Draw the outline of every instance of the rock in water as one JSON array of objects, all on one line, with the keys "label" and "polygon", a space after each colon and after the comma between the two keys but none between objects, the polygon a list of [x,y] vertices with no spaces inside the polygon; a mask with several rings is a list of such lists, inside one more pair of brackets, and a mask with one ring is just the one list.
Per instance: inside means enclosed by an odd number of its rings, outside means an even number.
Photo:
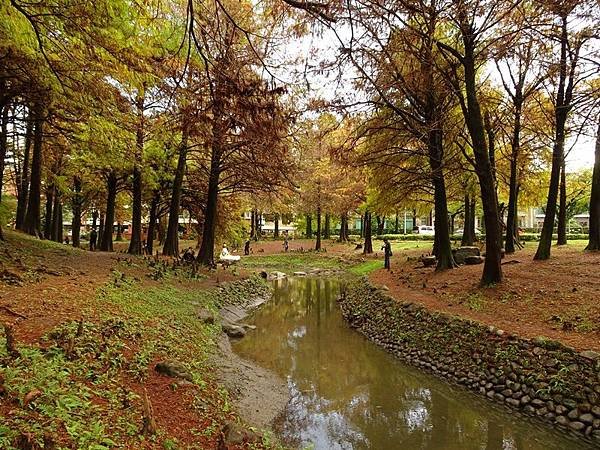
[{"label": "rock in water", "polygon": [[168,360],[159,362],[155,366],[155,370],[159,373],[166,376],[183,379],[192,382],[192,376],[187,370],[184,365],[176,361]]},{"label": "rock in water", "polygon": [[268,280],[276,280],[281,279],[286,277],[286,274],[282,272],[276,271],[269,273],[267,279]]},{"label": "rock in water", "polygon": [[307,273],[302,271],[295,271],[297,272],[293,272],[293,274],[294,276],[303,277],[307,275]]},{"label": "rock in water", "polygon": [[246,333],[245,329],[241,326],[240,326],[233,324],[227,323],[223,323],[222,328],[223,332],[227,334],[229,337],[234,338],[243,338],[246,334]]}]

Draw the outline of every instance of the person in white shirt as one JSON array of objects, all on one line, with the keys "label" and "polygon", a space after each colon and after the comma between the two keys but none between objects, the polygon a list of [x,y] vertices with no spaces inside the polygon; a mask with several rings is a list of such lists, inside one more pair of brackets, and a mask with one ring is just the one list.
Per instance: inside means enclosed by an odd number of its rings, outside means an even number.
[{"label": "person in white shirt", "polygon": [[223,247],[220,256],[220,260],[225,261],[231,262],[240,260],[240,256],[236,255],[231,255],[227,248],[226,244],[223,244]]}]

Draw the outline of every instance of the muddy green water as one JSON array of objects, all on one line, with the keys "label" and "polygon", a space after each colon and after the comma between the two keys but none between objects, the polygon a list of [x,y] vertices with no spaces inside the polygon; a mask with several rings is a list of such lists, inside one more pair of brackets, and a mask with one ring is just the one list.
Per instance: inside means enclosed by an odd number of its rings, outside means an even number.
[{"label": "muddy green water", "polygon": [[293,278],[276,281],[273,299],[261,307],[248,321],[258,327],[233,345],[236,352],[274,371],[287,380],[291,400],[276,428],[282,440],[292,447],[322,449],[443,449],[447,450],[492,449],[544,450],[551,449],[581,449],[587,446],[524,418],[514,418],[507,412],[457,387],[453,387],[429,375],[405,365],[347,326],[336,303],[340,282],[332,279]]}]

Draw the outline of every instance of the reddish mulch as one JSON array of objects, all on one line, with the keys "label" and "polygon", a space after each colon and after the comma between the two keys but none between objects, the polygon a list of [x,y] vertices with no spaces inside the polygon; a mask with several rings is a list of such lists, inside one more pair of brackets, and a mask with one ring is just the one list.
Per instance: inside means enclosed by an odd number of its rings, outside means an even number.
[{"label": "reddish mulch", "polygon": [[[284,253],[283,240],[262,240],[257,242],[252,241],[251,246],[251,255]],[[340,243],[333,239],[322,239],[322,249],[328,254],[334,254],[336,255],[348,253],[348,251],[354,248],[354,245],[346,243]],[[289,251],[292,252],[302,250],[306,251],[313,250],[315,246],[315,239],[291,239],[289,242]],[[243,253],[243,247],[237,252]]]},{"label": "reddish mulch", "polygon": [[[207,437],[199,433],[211,425],[206,413],[201,416],[194,408],[194,398],[198,392],[198,387],[194,385],[179,385],[174,390],[173,385],[178,380],[159,374],[153,370],[154,362],[148,369],[149,376],[143,384],[131,383],[128,387],[142,397],[144,387],[147,392],[148,398],[153,408],[155,421],[159,429],[167,431],[169,436],[176,437],[179,445],[185,448],[192,447],[206,449],[216,448],[218,433]],[[213,399],[218,397],[214,386],[209,386],[206,391],[207,399]],[[157,444],[148,442],[146,448],[155,448]],[[210,410],[215,408],[207,404],[208,412],[217,413]]]},{"label": "reddish mulch", "polygon": [[[116,263],[114,254],[79,252],[67,255],[48,253],[44,253],[43,262],[46,267],[50,268],[51,274],[39,272],[41,279],[36,282],[26,282],[21,286],[11,286],[0,283],[0,322],[15,324],[15,336],[19,342],[34,343],[49,330],[61,323],[81,317],[83,304],[96,297],[96,290],[108,280],[112,268]],[[26,319],[16,316],[13,312],[23,315]],[[36,269],[36,265],[32,264],[29,270]],[[61,273],[56,275],[51,273]]]},{"label": "reddish mulch", "polygon": [[[41,337],[53,328],[65,322],[83,318],[93,321],[96,316],[94,304],[98,289],[112,278],[111,272],[119,262],[131,258],[125,254],[81,251],[68,252],[61,248],[55,249],[41,248],[37,242],[8,230],[6,242],[0,244],[0,270],[6,270],[22,279],[22,285],[15,285],[0,281],[0,324],[12,324],[17,344],[43,345],[39,342]],[[219,433],[209,433],[208,438],[192,431],[207,428],[213,418],[221,426],[224,419],[219,408],[220,395],[217,391],[217,385],[210,385],[201,393],[208,406],[203,413],[195,409],[194,398],[198,391],[198,386],[180,386],[176,389],[170,388],[175,380],[155,373],[153,363],[149,368],[149,377],[143,384],[127,378],[121,382],[141,396],[145,386],[153,406],[158,427],[166,436],[177,439],[182,448],[216,448]],[[181,288],[205,289],[241,277],[220,267],[215,271],[206,271],[207,278],[201,282],[181,283]],[[140,264],[134,265],[120,264],[118,270],[140,281],[144,286],[161,284],[147,277],[149,269]],[[5,415],[18,406],[9,401],[2,401],[0,405],[0,415]],[[147,440],[142,448],[163,448],[162,443]],[[138,443],[133,448],[140,448]]]},{"label": "reddish mulch", "polygon": [[600,253],[593,254],[569,247],[553,248],[552,258],[547,261],[532,261],[536,246],[530,243],[527,248],[503,260],[504,281],[500,285],[490,288],[480,288],[478,284],[483,266],[462,266],[458,269],[437,273],[432,269],[423,267],[415,260],[407,261],[407,254],[394,256],[391,271],[379,270],[372,273],[370,279],[376,284],[385,284],[395,298],[404,301],[414,301],[431,309],[470,318],[528,338],[543,336],[560,341],[579,350],[600,350]]}]

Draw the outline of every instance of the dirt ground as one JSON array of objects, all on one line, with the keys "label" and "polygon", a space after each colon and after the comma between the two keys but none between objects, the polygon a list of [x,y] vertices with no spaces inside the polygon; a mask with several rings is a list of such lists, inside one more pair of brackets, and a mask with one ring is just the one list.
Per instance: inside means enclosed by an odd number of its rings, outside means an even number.
[{"label": "dirt ground", "polygon": [[530,242],[525,249],[503,259],[504,280],[499,286],[481,289],[478,285],[483,265],[463,266],[457,269],[439,273],[430,268],[423,268],[419,262],[407,257],[419,255],[417,251],[408,251],[393,255],[391,271],[378,270],[370,274],[370,278],[375,284],[387,286],[394,297],[400,300],[418,302],[432,309],[470,318],[522,336],[531,338],[543,336],[560,341],[579,350],[590,350],[600,351],[600,253],[584,253],[581,246],[553,247],[551,260],[545,261],[533,261],[536,245]]},{"label": "dirt ground", "polygon": [[[96,304],[97,290],[115,276],[114,270],[125,273],[128,278],[133,278],[146,287],[160,284],[148,277],[148,266],[141,261],[121,253],[90,252],[43,242],[8,230],[7,241],[0,245],[0,325],[11,325],[18,346],[26,344],[45,346],[40,338],[58,325],[83,318],[87,321],[94,321]],[[157,374],[152,368],[157,361],[153,361],[149,366],[149,378],[142,384],[129,379],[122,379],[122,385],[142,396],[145,389],[153,404],[159,429],[183,443],[191,443],[202,448],[215,448],[216,444],[211,438],[192,434],[192,429],[201,429],[210,424],[201,424],[193,401],[197,387],[185,385],[175,390],[170,388],[174,379]],[[272,389],[275,384],[275,379],[235,355],[229,347],[229,351],[221,351],[218,361],[221,365],[215,373],[215,380],[204,388],[205,401],[214,409],[221,402],[220,381],[231,377],[231,370],[244,374],[235,385],[234,398],[241,397],[245,406],[235,412],[247,413],[244,419],[251,418],[251,414],[265,405],[260,390]],[[216,271],[206,272],[207,278],[200,282],[190,282],[190,289],[207,289],[244,276],[243,271],[236,273],[219,267]],[[288,399],[274,395],[272,412],[260,415],[264,420],[255,421],[250,425],[267,426]],[[13,405],[0,402],[0,415],[9,414]],[[228,343],[220,343],[221,349],[226,348]],[[147,448],[156,448],[149,441]],[[187,288],[184,280],[179,287]],[[235,419],[233,411],[230,418]]]}]

